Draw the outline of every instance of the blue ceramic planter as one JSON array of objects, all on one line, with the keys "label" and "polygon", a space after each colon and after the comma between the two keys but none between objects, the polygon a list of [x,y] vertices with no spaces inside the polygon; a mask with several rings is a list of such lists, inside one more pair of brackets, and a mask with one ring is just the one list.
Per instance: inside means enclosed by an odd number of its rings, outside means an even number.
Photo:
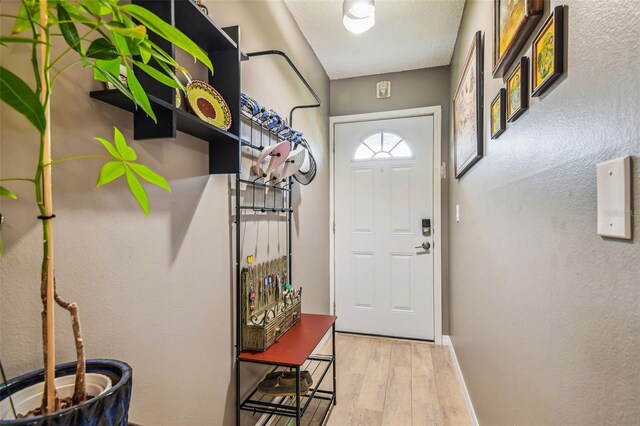
[{"label": "blue ceramic planter", "polygon": [[[50,415],[33,417],[25,419],[0,421],[1,426],[38,426],[42,425],[51,426],[124,426],[128,425],[128,412],[130,403],[132,387],[132,368],[127,364],[116,360],[96,359],[87,361],[87,373],[99,373],[110,377],[112,381],[112,388],[100,395],[79,405],[62,410]],[[0,400],[32,385],[44,381],[44,370],[41,369],[18,377],[0,385]],[[76,374],[76,362],[57,365],[56,372],[56,377]]]}]

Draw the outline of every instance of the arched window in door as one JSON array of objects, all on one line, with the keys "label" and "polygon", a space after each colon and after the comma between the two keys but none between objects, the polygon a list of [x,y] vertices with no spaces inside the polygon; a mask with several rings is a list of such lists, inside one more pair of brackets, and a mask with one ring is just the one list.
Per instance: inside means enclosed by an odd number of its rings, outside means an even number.
[{"label": "arched window in door", "polygon": [[412,158],[413,154],[410,145],[399,135],[393,132],[386,130],[382,130],[368,136],[360,143],[353,156],[353,160],[358,161],[364,160],[389,159],[399,159]]}]

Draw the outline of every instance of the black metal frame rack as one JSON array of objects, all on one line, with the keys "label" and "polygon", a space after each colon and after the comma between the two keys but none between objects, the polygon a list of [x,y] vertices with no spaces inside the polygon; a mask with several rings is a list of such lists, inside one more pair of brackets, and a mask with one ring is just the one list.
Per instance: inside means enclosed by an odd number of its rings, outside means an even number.
[{"label": "black metal frame rack", "polygon": [[[296,368],[298,394],[294,397],[281,397],[273,398],[259,394],[257,389],[253,390],[240,405],[239,409],[269,415],[267,421],[274,416],[278,416],[296,418],[296,423],[300,424],[302,417],[313,409],[312,417],[314,418],[320,409],[321,424],[325,423],[332,406],[336,404],[335,391],[335,368],[333,372],[333,391],[325,390],[319,388],[325,377],[334,364],[335,352],[332,356],[322,355],[313,355],[308,358],[308,363],[305,367],[314,377],[320,369],[320,377],[314,387],[309,389],[309,393],[300,395],[300,367]],[[281,366],[276,366],[270,372],[285,371]],[[314,407],[310,406],[314,399],[321,401]]]},{"label": "black metal frame rack", "polygon": [[[332,405],[335,405],[335,326],[332,327],[332,337],[333,351],[331,356],[312,355],[308,360],[308,366],[315,364],[314,372],[322,365],[323,370],[315,388],[310,389],[309,394],[300,395],[300,367],[295,367],[297,396],[293,397],[270,398],[263,395],[257,398],[258,390],[254,389],[243,401],[241,397],[241,362],[242,338],[241,315],[242,304],[241,287],[242,255],[240,226],[243,211],[247,210],[266,213],[286,213],[287,231],[288,277],[292,282],[292,209],[291,191],[294,180],[290,176],[284,186],[258,182],[259,179],[252,180],[242,179],[240,173],[236,173],[235,191],[236,239],[235,243],[236,257],[236,384],[236,424],[240,426],[240,416],[241,410],[265,414],[269,417],[280,416],[296,418],[296,425],[300,425],[302,417],[307,411],[313,399],[327,402],[322,415],[322,423],[326,420]],[[316,103],[296,105],[289,111],[289,125],[293,126],[293,114],[297,109],[316,108],[321,106],[321,100],[293,62],[284,52],[277,50],[267,50],[248,53],[243,57],[244,62],[255,57],[276,55],[282,57],[315,99]],[[266,194],[262,207],[255,204],[255,187],[274,190],[274,201],[271,207],[266,205]],[[269,138],[274,137],[276,141],[283,140],[277,132],[262,128],[256,118],[242,113],[242,117],[249,122],[252,134],[255,125],[263,132],[267,132]],[[253,205],[243,205],[241,201],[241,183],[253,189]],[[317,389],[331,367],[333,372],[333,391]],[[260,152],[264,146],[254,144],[253,137],[249,141],[240,138],[241,146]],[[281,191],[283,198],[282,207],[276,207],[276,191]],[[280,365],[272,364],[274,371],[284,368]]]}]

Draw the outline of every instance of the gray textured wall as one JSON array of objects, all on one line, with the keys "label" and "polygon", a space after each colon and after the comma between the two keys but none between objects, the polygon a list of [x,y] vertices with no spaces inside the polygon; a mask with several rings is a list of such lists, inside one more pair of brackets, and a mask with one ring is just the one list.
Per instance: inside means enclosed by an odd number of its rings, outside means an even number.
[{"label": "gray textured wall", "polygon": [[[440,105],[442,109],[441,145],[443,162],[448,162],[450,98],[450,67],[446,66],[385,74],[373,75],[335,80],[330,81],[330,116],[336,116],[388,111]],[[448,245],[448,197],[448,178],[441,181],[442,190],[443,250],[442,256],[443,302],[443,330],[445,335],[449,332]],[[384,99],[376,99],[376,82],[384,80],[391,80],[391,97]]]},{"label": "gray textured wall", "polygon": [[[95,160],[61,163],[54,171],[56,224],[57,282],[62,294],[80,305],[88,357],[120,358],[134,366],[134,393],[130,420],[147,425],[210,425],[233,424],[235,392],[233,361],[231,222],[230,176],[208,176],[208,144],[180,133],[176,140],[132,141],[132,115],[89,98],[88,91],[99,86],[88,72],[77,69],[58,81],[53,100],[54,157],[102,152],[92,136],[110,137],[116,124],[136,148],[141,160],[168,178],[174,191],[171,195],[150,187],[151,216],[146,219],[122,182],[93,190],[101,162]],[[325,102],[323,109],[298,112],[295,125],[307,134],[319,163],[319,174],[312,184],[295,192],[294,283],[304,285],[303,309],[308,312],[328,312],[328,129],[329,80],[282,2],[208,1],[209,11],[219,25],[242,25],[242,50],[281,49],[289,54]],[[38,274],[41,233],[28,184],[11,185],[22,197],[17,201],[2,199],[1,210],[7,220],[2,231],[6,252],[0,263],[0,357],[10,377],[41,367],[39,284]],[[260,58],[243,64],[243,90],[284,114],[295,104],[311,100],[281,59]],[[24,119],[1,104],[1,177],[31,174],[36,154],[36,136]],[[257,220],[242,228],[246,253],[256,252],[258,261],[284,253],[283,225]],[[68,317],[58,312],[58,362],[73,360],[74,354]],[[22,47],[2,48],[2,66],[27,72],[29,50]],[[16,4],[2,2],[3,14]],[[247,387],[252,380],[247,369]],[[3,24],[3,34],[11,28]]]},{"label": "gray textured wall", "polygon": [[[636,1],[565,1],[568,6],[568,71],[566,77],[540,99],[532,99],[530,109],[494,141],[485,135],[486,156],[459,181],[450,182],[450,234],[451,336],[481,425],[628,425],[640,423],[640,251],[638,247],[638,162],[640,154],[640,4]],[[596,163],[625,155],[634,155],[635,234],[632,242],[607,240],[596,235]],[[489,127],[488,105],[504,82],[490,76],[491,1],[469,1],[466,7],[452,63],[451,93],[452,97],[474,32],[482,30],[485,42],[485,130]],[[456,223],[453,213],[457,204],[461,207],[461,223]],[[545,3],[546,12],[561,2]],[[521,54],[531,55],[527,46]]]}]

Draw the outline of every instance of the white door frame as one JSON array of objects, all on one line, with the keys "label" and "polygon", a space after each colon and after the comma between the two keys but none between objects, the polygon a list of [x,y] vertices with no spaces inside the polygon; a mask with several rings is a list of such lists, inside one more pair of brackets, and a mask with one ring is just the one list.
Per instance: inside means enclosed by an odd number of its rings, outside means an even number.
[{"label": "white door frame", "polygon": [[434,106],[382,112],[330,117],[330,236],[330,313],[335,314],[335,163],[335,124],[424,116],[434,116],[433,186],[433,214],[432,229],[434,241],[434,326],[435,344],[442,345],[442,227],[441,210],[442,206],[441,171],[441,124],[442,117],[441,106]]}]

